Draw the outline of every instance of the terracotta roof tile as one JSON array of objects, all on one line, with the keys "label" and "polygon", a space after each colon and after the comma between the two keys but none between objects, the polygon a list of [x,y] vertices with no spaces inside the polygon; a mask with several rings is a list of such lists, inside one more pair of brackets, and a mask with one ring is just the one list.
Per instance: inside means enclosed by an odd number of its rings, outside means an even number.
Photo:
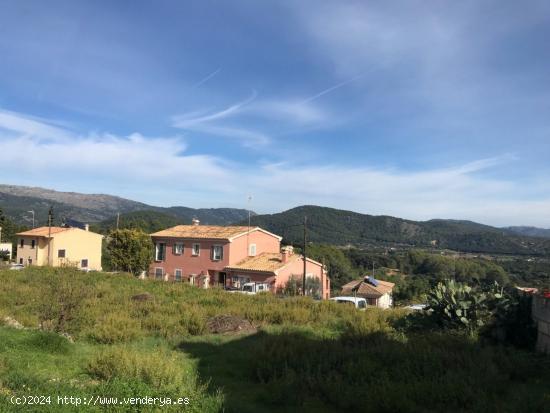
[{"label": "terracotta roof tile", "polygon": [[[160,231],[149,235],[156,237],[188,238],[195,239],[218,239],[229,240],[239,235],[246,234],[249,229],[247,226],[218,226],[196,225],[180,225]],[[250,227],[251,232],[260,229],[257,227]]]},{"label": "terracotta roof tile", "polygon": [[287,264],[296,260],[301,259],[302,255],[294,254],[289,257],[286,263],[282,262],[282,253],[263,253],[256,256],[246,258],[235,265],[226,267],[226,269],[233,270],[237,270],[267,272],[271,272],[273,273],[287,265]]},{"label": "terracotta roof tile", "polygon": [[379,280],[375,280],[378,282],[378,286],[375,286],[363,280],[355,280],[350,282],[346,284],[342,287],[342,294],[352,295],[354,292],[358,295],[367,298],[378,298],[387,293],[389,293],[392,291],[395,284],[390,282]]},{"label": "terracotta roof tile", "polygon": [[52,225],[51,230],[49,227],[45,226],[41,227],[35,228],[31,230],[18,233],[15,235],[24,236],[47,237],[48,237],[48,234],[54,235],[54,234],[66,231],[71,229],[72,228],[58,227],[53,227]]}]

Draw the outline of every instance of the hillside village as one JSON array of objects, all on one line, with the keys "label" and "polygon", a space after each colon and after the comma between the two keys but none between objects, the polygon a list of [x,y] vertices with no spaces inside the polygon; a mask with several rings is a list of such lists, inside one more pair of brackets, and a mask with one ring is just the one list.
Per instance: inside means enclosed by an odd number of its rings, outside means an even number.
[{"label": "hillside village", "polygon": [[[184,283],[201,289],[220,288],[229,293],[242,293],[247,294],[270,293],[278,296],[301,295],[323,300],[331,299],[331,284],[329,268],[323,263],[295,252],[292,245],[281,246],[282,237],[256,226],[225,226],[201,225],[200,220],[193,218],[191,225],[178,225],[148,234],[142,233],[144,252],[140,267],[125,266],[122,270],[133,273],[139,278],[176,283]],[[25,266],[74,268],[91,274],[102,271],[102,255],[107,241],[109,247],[117,249],[123,261],[134,261],[140,253],[120,239],[118,229],[105,236],[91,231],[89,225],[70,220],[70,224],[59,226],[44,226],[16,233],[17,245],[15,252],[11,252],[11,243],[5,243],[4,259],[16,261],[10,269],[22,270]],[[375,279],[374,261],[372,275],[365,274],[333,289],[334,302],[348,304],[358,309],[373,307],[387,309],[394,306],[394,283],[388,280],[404,280],[398,269],[390,268],[379,274],[387,280]],[[548,347],[546,333],[543,327],[539,335],[538,348],[544,349]],[[525,294],[538,294],[538,288],[516,286],[517,290]],[[410,309],[423,310],[427,305],[421,302],[409,305]],[[128,236],[134,236],[133,230],[121,230]],[[147,245],[152,247],[147,254]],[[455,278],[457,277],[455,261]]]},{"label": "hillside village", "polygon": [[[373,399],[368,404],[382,411],[399,410],[458,411],[468,403],[476,409],[491,403],[497,411],[515,412],[528,403],[541,412],[546,402],[550,367],[550,337],[546,333],[550,320],[550,299],[534,289],[520,293],[498,290],[476,291],[458,283],[438,284],[423,307],[393,307],[392,283],[367,275],[344,284],[331,298],[327,268],[320,261],[306,260],[307,290],[300,290],[304,258],[289,246],[280,246],[280,237],[257,227],[219,227],[196,224],[167,228],[146,236],[151,245],[147,269],[135,275],[122,272],[103,272],[97,265],[102,235],[81,228],[45,227],[18,233],[17,257],[23,258],[22,270],[0,269],[0,384],[5,397],[0,397],[0,409],[11,411],[9,397],[25,397],[27,386],[47,396],[75,395],[75,403],[84,403],[85,397],[92,397],[103,406],[158,392],[167,397],[189,396],[196,412],[239,411],[243,409],[327,411],[365,410],[364,400],[375,388],[377,393],[399,391],[405,398]],[[470,324],[464,324],[459,317],[446,317],[449,305],[453,315],[466,305],[471,305]],[[362,396],[350,399],[345,392],[319,391],[326,383]],[[295,294],[307,297],[288,295],[287,284],[292,275],[297,275]],[[381,383],[372,372],[373,366],[388,376],[388,383]],[[448,389],[445,401],[436,397],[442,386]],[[58,405],[57,411],[73,411],[74,405]],[[418,385],[436,389],[432,392],[417,392]],[[182,411],[180,406],[172,406],[165,411]],[[517,300],[517,306],[507,306],[508,300]],[[111,242],[122,239],[111,233]],[[429,374],[423,371],[429,358]],[[467,392],[480,391],[474,398]]]},{"label": "hillside village", "polygon": [[[310,283],[315,280],[316,288],[315,295],[325,300],[330,298],[330,281],[325,267],[321,263],[294,253],[292,246],[281,247],[281,237],[257,227],[221,226],[201,226],[199,220],[194,220],[194,225],[181,225],[150,234],[154,247],[154,255],[148,269],[142,273],[140,277],[149,277],[159,280],[188,283],[201,288],[220,286],[230,291],[239,291],[246,286],[254,290],[249,292],[269,291],[275,293],[283,291],[292,278],[301,279],[303,275]],[[37,266],[74,267],[84,271],[101,271],[102,235],[89,231],[89,226],[85,224],[84,229],[73,227],[41,227],[15,234],[18,238],[16,257],[19,266]],[[305,294],[314,295],[313,289]]]}]

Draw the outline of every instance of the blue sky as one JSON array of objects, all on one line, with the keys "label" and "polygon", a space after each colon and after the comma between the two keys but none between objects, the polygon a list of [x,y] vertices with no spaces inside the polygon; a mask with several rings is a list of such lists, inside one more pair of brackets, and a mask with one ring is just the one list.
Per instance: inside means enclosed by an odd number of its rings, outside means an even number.
[{"label": "blue sky", "polygon": [[188,1],[56,1],[0,1],[0,172],[3,183],[39,186],[68,191],[114,194],[157,205],[182,205],[194,207],[247,207],[247,195],[252,194],[251,208],[261,213],[276,212],[303,204],[315,204],[414,219],[446,218],[469,219],[498,226],[524,224],[550,227],[550,3],[546,1],[409,1],[405,2],[329,1]]}]

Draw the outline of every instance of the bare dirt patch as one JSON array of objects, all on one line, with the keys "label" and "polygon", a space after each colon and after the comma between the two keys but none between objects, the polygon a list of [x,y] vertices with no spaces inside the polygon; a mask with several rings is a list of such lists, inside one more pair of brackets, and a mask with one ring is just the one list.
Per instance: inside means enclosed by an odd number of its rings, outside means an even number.
[{"label": "bare dirt patch", "polygon": [[230,315],[220,315],[208,319],[207,324],[207,329],[210,333],[215,334],[232,334],[249,333],[253,333],[257,331],[256,327],[250,323],[251,322],[241,317]]}]

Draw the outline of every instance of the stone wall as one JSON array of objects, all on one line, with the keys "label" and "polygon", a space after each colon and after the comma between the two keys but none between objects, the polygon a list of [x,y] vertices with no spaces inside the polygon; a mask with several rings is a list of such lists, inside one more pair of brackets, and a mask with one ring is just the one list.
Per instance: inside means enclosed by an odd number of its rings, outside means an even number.
[{"label": "stone wall", "polygon": [[550,298],[545,298],[541,296],[533,296],[533,303],[532,312],[534,320],[537,322],[538,328],[537,350],[543,352],[550,354]]}]

